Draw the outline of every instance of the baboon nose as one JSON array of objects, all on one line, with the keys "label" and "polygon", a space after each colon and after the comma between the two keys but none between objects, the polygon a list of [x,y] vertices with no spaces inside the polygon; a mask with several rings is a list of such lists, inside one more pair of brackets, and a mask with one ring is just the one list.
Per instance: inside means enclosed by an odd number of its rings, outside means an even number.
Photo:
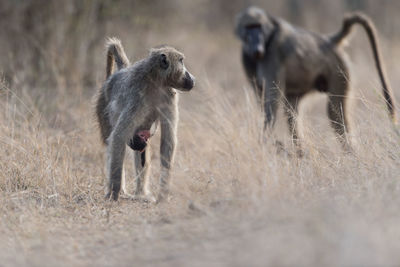
[{"label": "baboon nose", "polygon": [[258,59],[262,58],[264,54],[263,51],[259,50],[258,49],[255,53],[255,58]]},{"label": "baboon nose", "polygon": [[262,45],[257,45],[253,51],[253,54],[255,59],[259,59],[263,57],[264,55],[264,49]]},{"label": "baboon nose", "polygon": [[188,72],[186,72],[184,80],[184,83],[183,88],[189,90],[190,90],[194,87],[195,83],[195,78]]},{"label": "baboon nose", "polygon": [[196,82],[196,78],[194,76],[190,75],[191,79],[192,79],[193,87],[194,87]]}]

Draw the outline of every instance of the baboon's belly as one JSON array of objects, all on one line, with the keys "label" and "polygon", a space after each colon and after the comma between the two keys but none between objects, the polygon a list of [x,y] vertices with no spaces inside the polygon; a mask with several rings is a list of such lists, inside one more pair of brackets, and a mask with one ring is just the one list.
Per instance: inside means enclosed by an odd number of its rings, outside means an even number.
[{"label": "baboon's belly", "polygon": [[286,80],[286,92],[291,93],[305,93],[311,90],[312,89],[313,77],[308,73],[304,71],[299,70],[295,72],[291,72],[287,73]]},{"label": "baboon's belly", "polygon": [[286,80],[286,91],[289,93],[306,93],[317,88],[315,88],[316,78],[326,76],[326,67],[324,62],[317,61],[308,60],[310,61],[304,61],[294,60],[293,62],[289,62],[286,66],[286,70],[285,74]]},{"label": "baboon's belly", "polygon": [[141,131],[148,131],[150,134],[150,136],[153,136],[157,128],[157,121],[158,117],[156,113],[157,112],[149,112],[144,118],[143,123],[142,123],[136,127],[136,131],[134,134]]}]

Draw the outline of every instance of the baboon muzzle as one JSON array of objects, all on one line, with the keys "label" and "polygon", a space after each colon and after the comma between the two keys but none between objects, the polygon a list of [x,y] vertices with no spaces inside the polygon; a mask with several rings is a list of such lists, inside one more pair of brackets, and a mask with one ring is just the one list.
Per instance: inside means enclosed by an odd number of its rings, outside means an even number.
[{"label": "baboon muzzle", "polygon": [[195,83],[195,79],[190,73],[186,71],[184,78],[183,89],[187,90],[191,90],[194,87]]},{"label": "baboon muzzle", "polygon": [[253,53],[253,57],[256,59],[261,59],[264,55],[264,47],[263,49],[262,45],[261,45],[257,46],[257,47]]}]

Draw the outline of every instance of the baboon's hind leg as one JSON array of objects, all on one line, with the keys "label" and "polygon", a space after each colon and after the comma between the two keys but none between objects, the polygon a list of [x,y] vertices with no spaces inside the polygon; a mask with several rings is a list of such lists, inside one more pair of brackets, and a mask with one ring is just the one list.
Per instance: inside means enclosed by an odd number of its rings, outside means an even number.
[{"label": "baboon's hind leg", "polygon": [[292,139],[294,145],[298,156],[302,156],[303,155],[299,139],[298,132],[298,122],[297,124],[298,110],[299,102],[301,98],[304,95],[300,94],[289,94],[284,101],[285,104],[284,109],[285,113],[287,117],[288,126]]},{"label": "baboon's hind leg", "polygon": [[340,76],[332,85],[332,90],[330,90],[328,97],[328,114],[330,121],[332,127],[335,131],[343,148],[347,151],[351,151],[351,147],[348,138],[349,125],[347,112],[346,111],[346,98],[348,91],[348,82],[344,76]]},{"label": "baboon's hind leg", "polygon": [[97,97],[96,108],[96,113],[98,121],[101,134],[101,137],[104,144],[108,143],[107,142],[107,138],[110,136],[112,129],[108,116],[106,112],[107,105],[108,103],[105,96],[103,88],[101,88],[99,92]]}]

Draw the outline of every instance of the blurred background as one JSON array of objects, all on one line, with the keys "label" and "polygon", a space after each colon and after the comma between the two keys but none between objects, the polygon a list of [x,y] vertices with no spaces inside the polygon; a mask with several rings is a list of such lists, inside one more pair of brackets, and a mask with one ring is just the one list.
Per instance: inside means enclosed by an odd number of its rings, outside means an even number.
[{"label": "blurred background", "polygon": [[187,63],[195,66],[197,72],[205,72],[209,75],[213,75],[214,69],[223,63],[228,69],[227,61],[239,59],[239,43],[233,36],[234,16],[241,10],[251,4],[255,4],[265,9],[270,15],[282,17],[295,24],[320,33],[328,33],[338,30],[344,13],[354,10],[360,10],[368,14],[376,24],[382,40],[385,58],[390,63],[391,55],[387,51],[395,48],[400,37],[400,33],[397,29],[400,23],[398,13],[400,2],[393,0],[374,1],[370,0],[321,0],[245,1],[241,0],[223,1],[201,0],[192,1],[164,0],[137,1],[119,0],[80,1],[76,0],[66,1],[29,0],[21,1],[13,1],[1,0],[0,5],[0,43],[1,47],[0,68],[5,81],[11,85],[19,85],[27,84],[31,87],[71,88],[75,92],[89,90],[102,81],[105,63],[104,54],[104,44],[106,36],[116,36],[120,38],[132,60],[145,56],[148,48],[164,43],[170,44],[182,49],[189,55]]},{"label": "blurred background", "polygon": [[[60,109],[70,101],[69,107],[89,99],[104,80],[105,64],[105,38],[115,36],[121,39],[131,61],[145,57],[149,48],[161,44],[169,44],[182,50],[187,56],[186,64],[198,78],[197,92],[202,92],[202,88],[210,84],[223,88],[223,93],[234,97],[237,91],[248,85],[243,73],[240,60],[240,43],[233,34],[234,18],[239,11],[251,4],[258,5],[266,10],[270,15],[282,17],[297,25],[319,33],[330,33],[338,30],[345,13],[354,10],[360,10],[368,14],[373,20],[378,28],[384,60],[392,83],[396,84],[398,79],[394,69],[400,51],[397,47],[400,37],[400,31],[396,30],[400,24],[400,18],[397,14],[400,7],[400,2],[393,0],[374,1],[370,0],[320,0],[246,1],[241,0],[223,1],[201,0],[192,1],[164,0],[139,1],[117,0],[82,1],[78,0],[64,1],[31,0],[19,1],[0,0],[0,72],[3,84],[13,91],[18,91],[28,95],[31,102],[41,111],[47,111],[44,116],[55,116],[47,99]],[[363,32],[352,35],[349,49],[350,63],[354,60],[358,65],[353,85],[364,87],[377,83],[369,45]],[[372,78],[367,80],[360,78],[366,75]],[[193,99],[198,100],[200,96],[194,95]],[[71,112],[65,111],[63,116]]]}]

